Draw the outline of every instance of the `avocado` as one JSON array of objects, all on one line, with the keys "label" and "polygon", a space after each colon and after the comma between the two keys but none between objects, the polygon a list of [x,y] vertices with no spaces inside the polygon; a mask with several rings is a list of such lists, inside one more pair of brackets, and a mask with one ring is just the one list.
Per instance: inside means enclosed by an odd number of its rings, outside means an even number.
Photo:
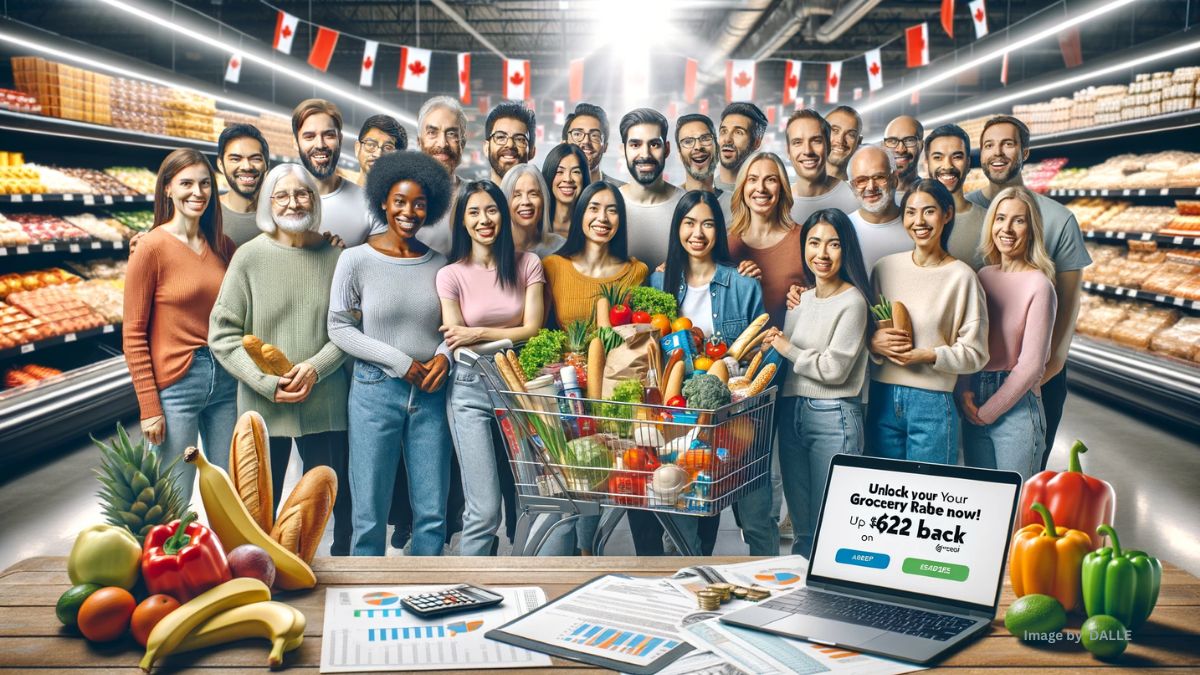
[{"label": "avocado", "polygon": [[1010,633],[1023,640],[1038,640],[1042,635],[1061,632],[1067,622],[1066,613],[1060,602],[1054,597],[1040,594],[1030,594],[1017,599],[1007,610],[1004,621]]}]

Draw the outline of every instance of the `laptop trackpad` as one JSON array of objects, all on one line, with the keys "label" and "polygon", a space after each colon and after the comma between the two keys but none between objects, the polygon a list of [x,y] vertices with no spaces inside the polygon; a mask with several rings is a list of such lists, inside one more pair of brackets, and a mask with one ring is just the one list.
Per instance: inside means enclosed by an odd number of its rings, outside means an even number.
[{"label": "laptop trackpad", "polygon": [[782,632],[803,637],[808,640],[843,645],[861,645],[867,641],[885,634],[887,631],[877,628],[865,626],[824,618],[814,617],[797,614],[792,614],[764,626],[767,630]]}]

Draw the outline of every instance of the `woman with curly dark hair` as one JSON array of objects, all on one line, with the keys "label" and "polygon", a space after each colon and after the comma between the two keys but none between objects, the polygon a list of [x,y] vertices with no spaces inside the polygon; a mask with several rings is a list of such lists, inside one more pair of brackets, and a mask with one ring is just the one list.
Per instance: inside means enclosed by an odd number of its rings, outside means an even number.
[{"label": "woman with curly dark hair", "polygon": [[412,555],[440,555],[443,549],[450,475],[450,438],[443,385],[450,366],[449,354],[441,350],[441,310],[436,285],[437,272],[448,262],[444,256],[429,249],[414,237],[421,226],[440,220],[451,200],[451,182],[444,168],[428,155],[409,151],[380,156],[369,175],[366,189],[369,207],[388,230],[370,237],[365,245],[346,250],[338,262],[332,284],[328,328],[331,340],[356,360],[349,395],[350,490],[353,496],[353,555],[381,555],[385,554],[387,519],[398,462],[403,459],[407,471],[409,499],[413,516]]}]

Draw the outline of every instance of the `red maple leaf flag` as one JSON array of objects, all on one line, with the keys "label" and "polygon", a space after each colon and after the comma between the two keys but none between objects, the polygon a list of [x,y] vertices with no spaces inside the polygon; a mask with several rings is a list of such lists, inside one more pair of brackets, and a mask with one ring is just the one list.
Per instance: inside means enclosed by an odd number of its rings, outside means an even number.
[{"label": "red maple leaf flag", "polygon": [[365,87],[371,87],[373,84],[373,78],[378,46],[378,42],[374,41],[366,41],[364,48],[363,59],[361,64],[360,79],[360,86]]},{"label": "red maple leaf flag", "polygon": [[1072,27],[1058,35],[1058,40],[1064,63],[1067,68],[1075,68],[1080,66],[1083,62],[1081,46],[1081,37],[1079,27]]},{"label": "red maple leaf flag", "polygon": [[531,98],[530,73],[530,65],[528,60],[518,59],[505,59],[504,64],[505,90],[505,98],[512,100],[525,100]]},{"label": "red maple leaf flag", "polygon": [[799,92],[801,77],[801,71],[802,63],[798,60],[787,60],[785,64],[784,79],[784,84],[782,100],[784,105],[789,105],[794,103],[799,97]]},{"label": "red maple leaf flag", "polygon": [[839,90],[841,82],[842,62],[828,62],[826,84],[826,91],[825,102],[828,104],[837,103]]},{"label": "red maple leaf flag", "polygon": [[869,90],[873,92],[883,88],[883,79],[881,53],[881,49],[877,48],[865,52],[865,65],[868,78]]},{"label": "red maple leaf flag", "polygon": [[684,100],[688,105],[695,103],[696,97],[696,89],[698,69],[698,60],[687,57],[685,65],[684,92]]},{"label": "red maple leaf flag", "polygon": [[979,39],[987,35],[989,31],[988,26],[986,5],[984,0],[971,0],[968,4],[975,31],[976,38]]},{"label": "red maple leaf flag", "polygon": [[327,71],[339,37],[339,32],[318,25],[318,31],[308,58],[308,63],[315,68],[323,72]]},{"label": "red maple leaf flag", "polygon": [[277,17],[277,22],[274,35],[273,48],[286,54],[290,54],[294,37],[298,23],[298,17],[279,10]]},{"label": "red maple leaf flag", "polygon": [[224,80],[235,84],[239,82],[241,68],[243,59],[240,53],[234,53],[230,58],[228,62]]},{"label": "red maple leaf flag", "polygon": [[565,105],[565,101],[561,100],[555,100],[553,108],[554,114],[554,123],[558,125],[564,125],[566,120]]},{"label": "red maple leaf flag", "polygon": [[470,105],[471,100],[470,72],[471,64],[471,57],[470,53],[460,53],[457,55],[458,71],[458,85],[460,100],[462,103]]},{"label": "red maple leaf flag", "polygon": [[424,93],[428,92],[429,75],[432,55],[430,50],[420,48],[401,46],[401,59],[397,87],[402,90]]},{"label": "red maple leaf flag", "polygon": [[726,102],[743,101],[752,101],[754,97],[755,65],[755,60],[727,60],[726,77]]},{"label": "red maple leaf flag", "polygon": [[583,96],[584,59],[580,58],[571,60],[569,67],[569,98],[570,102],[575,103],[581,101]]},{"label": "red maple leaf flag", "polygon": [[906,29],[907,59],[907,68],[915,68],[925,66],[929,64],[929,41],[928,24],[924,22]]},{"label": "red maple leaf flag", "polygon": [[949,37],[953,39],[954,35],[953,30],[953,19],[955,4],[955,0],[942,0],[941,4],[940,19],[941,25]]},{"label": "red maple leaf flag", "polygon": [[768,126],[772,125],[776,123],[777,115],[776,106],[772,105],[771,106],[767,106],[765,112],[767,120]]}]

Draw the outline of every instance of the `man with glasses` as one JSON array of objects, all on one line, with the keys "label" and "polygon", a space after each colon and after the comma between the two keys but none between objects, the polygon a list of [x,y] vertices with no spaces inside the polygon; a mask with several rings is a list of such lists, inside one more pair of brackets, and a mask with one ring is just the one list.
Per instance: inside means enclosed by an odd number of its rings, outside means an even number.
[{"label": "man with glasses", "polygon": [[245,124],[235,124],[225,128],[221,133],[218,140],[217,169],[223,174],[230,189],[220,197],[224,233],[240,246],[261,233],[256,223],[257,202],[262,182],[268,168],[269,151],[267,141],[256,127]]},{"label": "man with glasses", "polygon": [[716,195],[727,224],[731,221],[731,191],[717,189],[714,184],[714,178],[718,162],[716,150],[716,132],[712,120],[704,114],[686,114],[677,119],[675,136],[676,144],[680,149],[680,159],[685,171],[685,181],[681,188],[685,191],[700,190],[712,192]]},{"label": "man with glasses", "polygon": [[896,161],[891,152],[879,146],[863,145],[852,157],[848,165],[848,172],[851,187],[860,207],[848,215],[856,230],[866,269],[869,273],[879,259],[890,254],[911,250],[914,244],[903,226],[900,208],[895,199],[896,173]]},{"label": "man with glasses", "polygon": [[902,115],[892,120],[885,129],[884,146],[894,154],[896,166],[896,202],[898,203],[906,192],[919,180],[918,171],[918,160],[923,150],[924,129],[920,122],[912,116]]},{"label": "man with glasses", "polygon": [[813,109],[801,109],[792,113],[786,126],[787,154],[798,177],[791,187],[794,202],[791,214],[794,222],[802,225],[815,211],[831,208],[838,209],[848,214],[858,209],[859,203],[848,184],[827,174],[827,162],[831,136],[831,125]]},{"label": "man with glasses", "polygon": [[389,154],[398,150],[402,151],[407,148],[407,135],[397,120],[387,115],[380,114],[369,117],[362,125],[354,150],[361,168],[357,181],[360,186],[365,186],[367,177],[375,161],[384,154]]},{"label": "man with glasses", "polygon": [[986,209],[976,206],[966,198],[963,187],[970,168],[970,138],[959,125],[947,124],[935,128],[926,138],[924,144],[929,175],[949,190],[954,198],[954,223],[946,248],[953,257],[966,263],[977,271],[985,265],[978,250]]},{"label": "man with glasses", "polygon": [[765,114],[754,103],[744,102],[736,102],[728,104],[721,114],[718,140],[720,145],[720,169],[715,183],[718,188],[725,191],[732,191],[736,182],[737,174],[745,160],[760,147],[768,124]]},{"label": "man with glasses", "polygon": [[619,188],[625,201],[628,253],[653,269],[665,261],[669,240],[669,234],[675,206],[684,193],[680,188],[665,181],[663,174],[670,149],[668,121],[660,112],[647,108],[640,108],[627,113],[620,121],[620,131],[626,163],[633,180]]},{"label": "man with glasses", "polygon": [[[461,181],[455,173],[459,166],[464,152],[467,121],[465,113],[457,99],[447,96],[437,96],[427,100],[418,113],[417,145],[419,150],[437,160],[450,174],[454,194],[457,194]],[[431,249],[444,255],[450,253],[451,233],[450,221],[454,208],[452,203],[445,216],[435,223],[428,223],[417,231],[416,238]]]},{"label": "man with glasses", "polygon": [[861,115],[853,108],[845,105],[841,105],[829,112],[825,117],[831,128],[830,146],[827,161],[827,170],[828,174],[842,181],[848,180],[847,167],[850,158],[860,145],[863,124]]},{"label": "man with glasses", "polygon": [[609,124],[605,111],[598,106],[587,103],[579,103],[571,114],[567,116],[563,130],[562,140],[578,146],[583,152],[587,160],[590,173],[591,182],[604,180],[618,187],[624,185],[623,181],[603,173],[600,166],[604,155],[608,150]]},{"label": "man with glasses", "polygon": [[301,102],[294,110],[292,117],[292,127],[302,164],[317,183],[322,204],[321,233],[334,238],[334,242],[349,248],[364,243],[370,234],[371,226],[364,202],[364,193],[360,187],[337,174],[337,166],[341,150],[343,120],[339,108],[333,103],[323,99],[312,98]]},{"label": "man with glasses", "polygon": [[533,133],[536,128],[535,114],[521,103],[514,101],[505,101],[493,108],[485,121],[485,141],[484,146],[491,168],[491,181],[499,185],[507,171],[516,165],[527,162],[535,156],[536,151]]}]

